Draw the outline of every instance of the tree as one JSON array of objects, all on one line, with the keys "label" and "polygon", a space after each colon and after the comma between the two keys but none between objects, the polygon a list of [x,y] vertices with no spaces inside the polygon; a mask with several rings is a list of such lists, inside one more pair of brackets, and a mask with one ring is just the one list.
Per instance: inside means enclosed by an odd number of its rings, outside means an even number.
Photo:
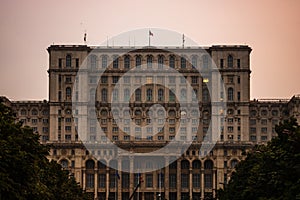
[{"label": "tree", "polygon": [[275,129],[278,134],[278,137],[274,138],[266,145],[259,145],[254,147],[252,151],[248,153],[246,159],[238,164],[236,168],[236,172],[233,173],[228,185],[225,185],[225,189],[218,191],[219,199],[224,200],[248,200],[258,199],[262,200],[269,199],[275,200],[283,199],[287,199],[291,200],[300,198],[300,128],[295,118],[292,118],[279,124]]},{"label": "tree", "polygon": [[47,200],[62,199],[66,200],[70,199],[87,199],[86,194],[82,191],[80,187],[73,178],[69,178],[68,172],[62,170],[60,165],[53,161],[50,163],[46,156],[49,155],[49,147],[39,144],[39,135],[33,133],[32,129],[28,127],[22,127],[21,122],[15,122],[15,118],[11,109],[0,102],[0,199],[21,199],[43,199]]}]

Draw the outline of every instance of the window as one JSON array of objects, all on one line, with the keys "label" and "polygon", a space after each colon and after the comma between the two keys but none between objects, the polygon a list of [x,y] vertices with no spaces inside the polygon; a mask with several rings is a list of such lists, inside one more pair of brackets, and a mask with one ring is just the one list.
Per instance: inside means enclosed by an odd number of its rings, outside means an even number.
[{"label": "window", "polygon": [[70,134],[66,134],[65,136],[65,140],[68,141],[72,140],[71,139],[71,135]]},{"label": "window", "polygon": [[71,89],[72,88],[68,87],[66,89],[66,95],[67,97],[71,97]]},{"label": "window", "polygon": [[261,112],[262,117],[263,116],[267,116],[268,115],[268,111],[265,109],[264,108]]},{"label": "window", "polygon": [[256,125],[256,119],[250,119],[250,125]]},{"label": "window", "polygon": [[119,65],[119,59],[117,55],[116,54],[113,58],[113,69],[118,69]]},{"label": "window", "polygon": [[159,89],[158,92],[158,101],[163,101],[164,99],[164,90],[163,89]]},{"label": "window", "polygon": [[117,89],[114,89],[112,93],[113,93],[113,101],[117,101],[118,99],[118,95],[119,93]]},{"label": "window", "polygon": [[106,68],[107,66],[107,57],[108,56],[104,55],[102,57],[102,68]]},{"label": "window", "polygon": [[200,174],[193,174],[192,177],[193,188],[200,188],[200,182],[201,178],[200,180]]},{"label": "window", "polygon": [[172,90],[169,90],[169,100],[170,102],[174,102],[175,100],[175,95]]},{"label": "window", "polygon": [[233,126],[228,126],[228,132],[231,133],[233,132],[234,128]]},{"label": "window", "polygon": [[205,188],[212,188],[212,174],[204,174],[204,176]]},{"label": "window", "polygon": [[189,186],[189,177],[188,176],[190,175],[186,174],[181,174],[181,187],[184,188],[188,188]]},{"label": "window", "polygon": [[118,83],[119,77],[120,76],[113,76],[112,78],[113,80],[111,81],[115,84]]},{"label": "window", "polygon": [[278,116],[278,110],[272,110],[272,116]]},{"label": "window", "polygon": [[181,89],[180,93],[180,97],[181,101],[185,101],[187,96],[187,94],[186,89]]},{"label": "window", "polygon": [[251,135],[250,138],[251,141],[256,141],[256,136],[255,135]]},{"label": "window", "polygon": [[231,168],[234,168],[238,163],[239,162],[235,159],[234,158],[231,162]]},{"label": "window", "polygon": [[103,102],[107,102],[108,101],[107,94],[107,88],[106,90],[105,88],[101,90],[101,99]]},{"label": "window", "polygon": [[94,174],[92,174],[88,173],[86,176],[86,187],[89,188],[94,188]]},{"label": "window", "polygon": [[152,187],[153,187],[153,175],[151,174],[146,174],[146,187],[149,187],[147,188]]},{"label": "window", "polygon": [[141,89],[137,89],[135,92],[135,101],[141,101]]},{"label": "window", "polygon": [[250,133],[256,133],[256,127],[250,127]]},{"label": "window", "polygon": [[173,189],[176,188],[177,184],[177,179],[176,174],[169,174],[169,187]]},{"label": "window", "polygon": [[125,76],[123,77],[124,81],[125,84],[130,84],[130,79],[131,81],[130,77],[131,78],[130,76]]},{"label": "window", "polygon": [[265,136],[261,136],[261,140],[263,141],[267,141],[267,136],[263,135]]},{"label": "window", "polygon": [[205,89],[204,88],[203,93],[202,99],[204,103],[205,101],[205,103],[209,101],[209,93],[207,89]]},{"label": "window", "polygon": [[220,68],[223,68],[224,66],[224,59],[220,59]]},{"label": "window", "polygon": [[142,60],[140,55],[137,55],[136,58],[136,68],[140,68],[141,66],[141,60]]},{"label": "window", "polygon": [[240,76],[238,76],[237,79],[237,83],[240,84]]},{"label": "window", "polygon": [[34,115],[38,115],[38,111],[36,109],[32,109],[31,114]]},{"label": "window", "polygon": [[129,174],[128,173],[124,173],[123,171],[122,176],[122,188],[129,188]]},{"label": "window", "polygon": [[98,177],[99,181],[99,188],[105,188],[106,186],[106,174],[100,174],[98,175],[99,179]]},{"label": "window", "polygon": [[71,55],[68,54],[66,57],[66,67],[71,67]]},{"label": "window", "polygon": [[71,83],[72,81],[72,80],[71,76],[66,76],[66,83]]},{"label": "window", "polygon": [[124,92],[124,101],[127,102],[129,101],[130,97],[130,90],[129,89],[125,89]]},{"label": "window", "polygon": [[164,56],[160,55],[158,57],[158,68],[161,69],[163,68],[164,60]]},{"label": "window", "polygon": [[229,68],[233,68],[233,59],[232,55],[229,55],[227,58],[227,67]]},{"label": "window", "polygon": [[175,68],[175,56],[174,55],[170,55],[169,58],[169,64],[170,68]]},{"label": "window", "polygon": [[75,64],[76,68],[79,68],[79,59],[77,57],[75,60],[76,63]]},{"label": "window", "polygon": [[152,101],[152,89],[147,89],[147,101]]},{"label": "window", "polygon": [[102,76],[101,79],[101,83],[106,84],[108,83],[108,77],[106,76]]},{"label": "window", "polygon": [[63,59],[59,58],[58,63],[58,67],[61,68],[62,68],[62,60]]},{"label": "window", "polygon": [[153,56],[151,55],[147,55],[147,66],[148,68],[152,68]]},{"label": "window", "polygon": [[196,76],[192,76],[191,79],[192,84],[197,84],[198,82],[198,77]]},{"label": "window", "polygon": [[125,55],[124,62],[124,67],[125,69],[129,69],[130,67],[130,56],[129,55]]},{"label": "window", "polygon": [[192,56],[192,67],[195,68],[197,67],[197,56]]},{"label": "window", "polygon": [[91,69],[96,69],[97,67],[97,56],[95,55],[91,55],[90,60],[90,65]]},{"label": "window", "polygon": [[169,79],[169,83],[171,84],[175,84],[176,78],[175,76],[170,76]]},{"label": "window", "polygon": [[228,101],[233,101],[234,99],[234,92],[233,88],[228,88]]},{"label": "window", "polygon": [[209,65],[208,61],[209,61],[208,55],[204,55],[202,56],[203,68],[206,69],[208,68],[208,63]]},{"label": "window", "polygon": [[261,129],[261,133],[267,133],[267,127],[262,127]]},{"label": "window", "polygon": [[186,67],[186,58],[182,57],[181,58],[181,69],[185,69]]},{"label": "window", "polygon": [[237,92],[238,101],[242,100],[241,99],[241,97],[240,92]]},{"label": "window", "polygon": [[241,64],[240,59],[237,59],[237,67],[240,68],[241,66]]}]

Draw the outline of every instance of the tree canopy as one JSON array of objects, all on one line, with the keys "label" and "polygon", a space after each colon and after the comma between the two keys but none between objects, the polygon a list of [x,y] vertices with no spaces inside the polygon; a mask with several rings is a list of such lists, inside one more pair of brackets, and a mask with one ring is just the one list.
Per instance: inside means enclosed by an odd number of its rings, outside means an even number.
[{"label": "tree canopy", "polygon": [[269,199],[273,200],[290,199],[288,200],[296,199],[300,199],[300,128],[295,118],[291,118],[276,126],[275,129],[278,134],[278,137],[274,138],[266,145],[261,145],[255,146],[251,152],[248,152],[246,159],[238,164],[235,171],[232,175],[228,185],[225,185],[225,189],[219,191],[219,198],[222,200],[251,200],[255,199],[264,200]]},{"label": "tree canopy", "polygon": [[46,156],[49,155],[49,147],[46,146],[39,143],[39,135],[33,133],[32,129],[28,127],[22,127],[21,123],[15,121],[15,118],[11,109],[0,102],[0,199],[18,199],[22,200],[29,199],[40,199],[47,200],[62,199],[66,200],[87,199],[87,195],[82,190],[73,177],[69,177],[68,171],[62,170],[61,166],[54,161],[49,162]]}]

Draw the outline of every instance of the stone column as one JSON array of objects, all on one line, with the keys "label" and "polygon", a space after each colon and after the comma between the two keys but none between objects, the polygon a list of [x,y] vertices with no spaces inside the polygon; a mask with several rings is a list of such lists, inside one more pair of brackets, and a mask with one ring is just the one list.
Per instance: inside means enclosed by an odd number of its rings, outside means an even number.
[{"label": "stone column", "polygon": [[110,188],[109,187],[109,168],[107,165],[106,170],[106,199],[108,199],[109,195]]},{"label": "stone column", "polygon": [[87,171],[83,170],[83,190],[87,189],[86,188],[86,172]]},{"label": "stone column", "polygon": [[190,200],[192,200],[193,187],[192,180],[192,174],[193,176],[192,171],[193,173],[192,167],[190,167],[189,172],[189,192]]},{"label": "stone column", "polygon": [[[133,192],[135,186],[134,183],[134,171],[136,170],[133,170],[132,173],[129,173],[129,194],[130,196]],[[134,167],[134,157],[130,156],[129,158],[130,162],[130,169],[133,169]]]},{"label": "stone column", "polygon": [[204,172],[202,168],[201,173],[201,199],[204,199]]},{"label": "stone column", "polygon": [[97,199],[98,197],[98,170],[95,170],[94,175],[94,198]]},{"label": "stone column", "polygon": [[178,159],[177,162],[177,199],[181,199],[181,159]]},{"label": "stone column", "polygon": [[164,185],[165,199],[169,199],[169,157],[165,157],[165,163],[164,178]]}]

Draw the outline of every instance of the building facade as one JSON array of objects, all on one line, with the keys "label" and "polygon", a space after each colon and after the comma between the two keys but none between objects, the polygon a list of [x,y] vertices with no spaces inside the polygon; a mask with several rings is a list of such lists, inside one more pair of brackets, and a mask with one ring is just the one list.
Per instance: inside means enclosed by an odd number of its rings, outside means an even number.
[{"label": "building facade", "polygon": [[[177,48],[165,47],[158,48],[152,47],[137,48],[125,47],[94,47],[83,45],[52,45],[48,48],[49,56],[49,101],[6,101],[14,110],[18,119],[41,135],[41,142],[53,145],[49,158],[58,162],[75,177],[85,191],[90,193],[96,199],[129,199],[140,179],[143,179],[134,199],[167,199],[171,200],[188,199],[213,199],[216,195],[216,191],[226,185],[235,166],[245,156],[244,152],[251,149],[255,144],[265,143],[276,136],[275,127],[279,122],[292,116],[300,120],[300,96],[295,95],[290,99],[274,99],[250,100],[250,58],[251,48],[247,46],[214,46],[202,48],[196,47]],[[171,146],[168,154],[156,155],[161,161],[162,168],[153,171],[139,172],[152,167],[151,157],[145,162],[139,162],[138,158],[120,153],[119,149],[106,146],[108,141],[127,151],[143,153],[162,148],[171,141],[188,141],[189,145],[183,150],[175,145]],[[212,122],[213,114],[211,97],[226,103],[226,110],[218,110],[220,117],[216,144],[213,149],[205,148],[212,140],[210,123]],[[93,119],[83,121],[77,117],[83,111],[73,107],[75,102],[85,102],[85,116],[95,115]],[[216,82],[225,86],[216,94],[211,89]],[[181,104],[188,104],[188,98],[197,101],[197,109],[187,106]],[[85,124],[85,135],[78,134],[78,123]],[[174,76],[164,68],[169,68],[180,73],[183,77]],[[121,78],[131,69],[139,69],[131,76]],[[86,88],[85,93],[78,92],[78,83]],[[85,144],[96,145],[101,148],[86,148]],[[186,80],[191,87],[192,92],[183,85]],[[178,153],[183,155],[174,161],[169,162]],[[121,100],[117,107],[112,107],[112,102]],[[222,81],[216,79],[216,72],[221,75]],[[130,120],[140,127],[131,127]],[[122,85],[121,89],[115,87],[119,81]],[[129,173],[127,169],[134,169],[134,173]],[[145,67],[150,73],[146,73],[141,66]],[[88,76],[77,76],[80,72]],[[161,107],[151,108],[158,103]],[[138,85],[132,93],[133,85]],[[161,112],[160,108],[164,108],[165,114]],[[149,126],[153,121],[155,125]]]}]

